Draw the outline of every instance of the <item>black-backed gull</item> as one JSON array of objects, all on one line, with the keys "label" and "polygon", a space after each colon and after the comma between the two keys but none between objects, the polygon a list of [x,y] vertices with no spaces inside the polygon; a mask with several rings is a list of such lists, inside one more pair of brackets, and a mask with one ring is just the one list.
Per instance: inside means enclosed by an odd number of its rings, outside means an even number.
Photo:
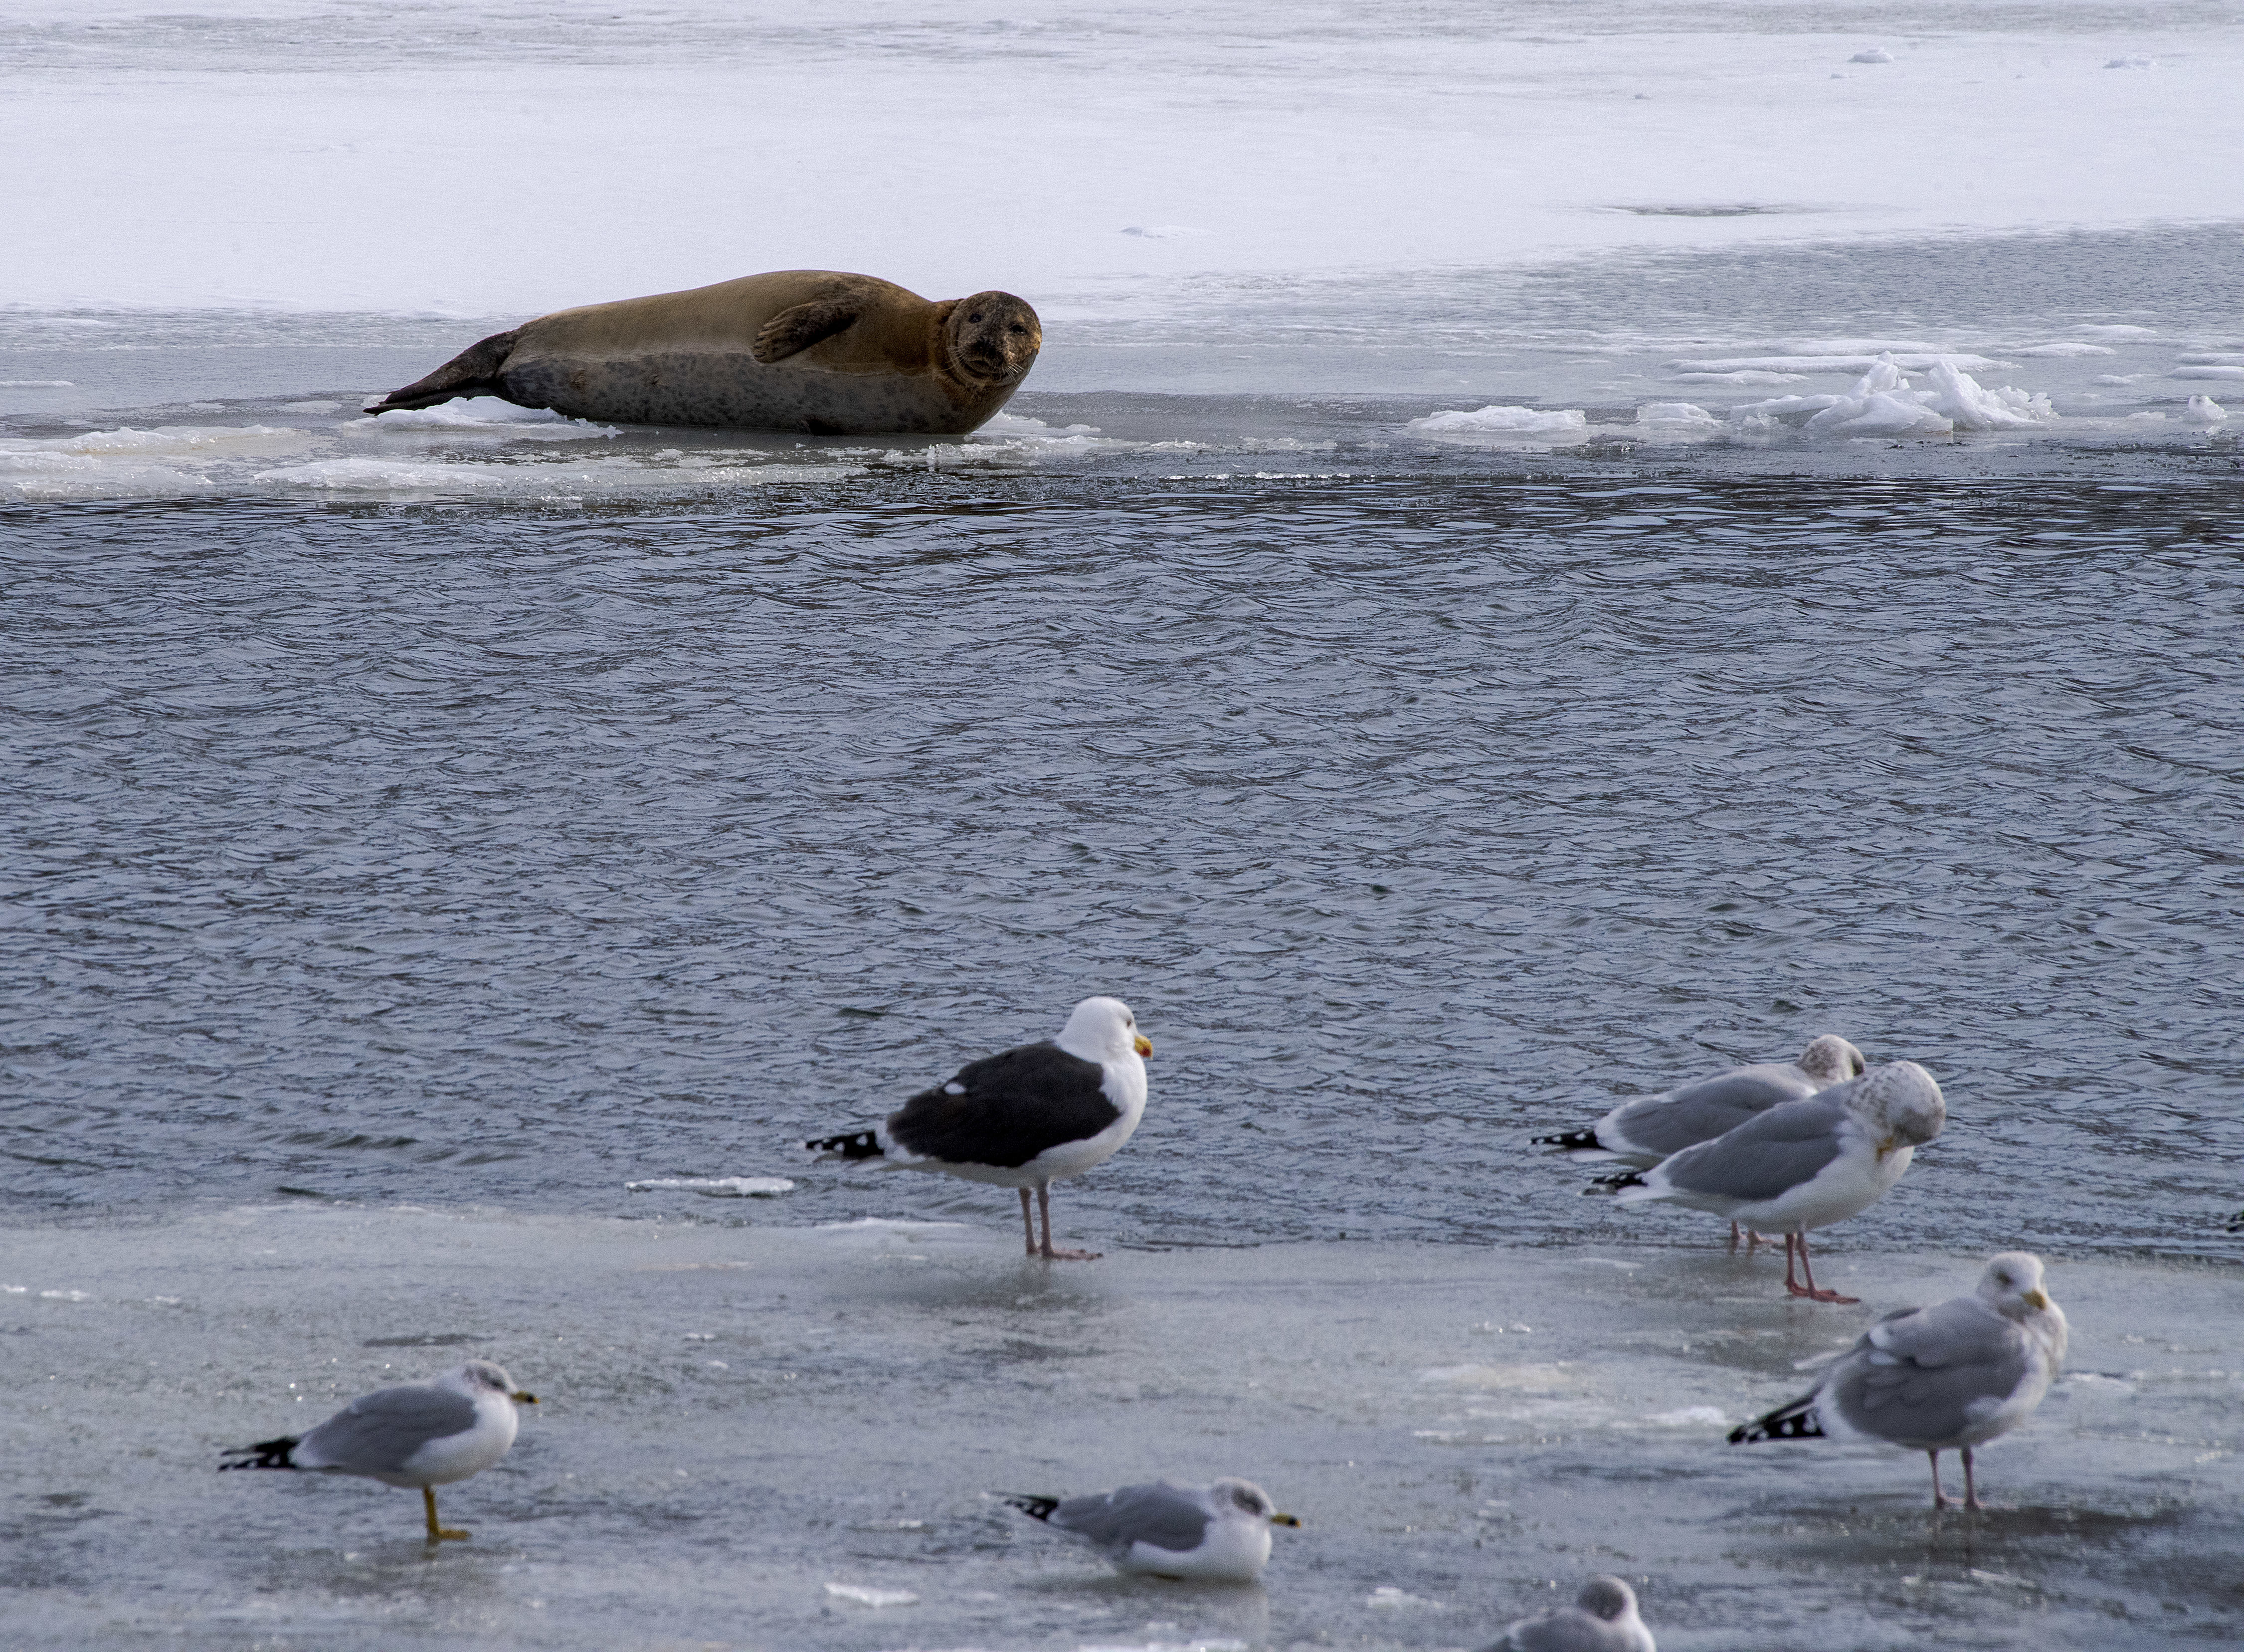
[{"label": "black-backed gull", "polygon": [[[1088,1171],[1125,1144],[1141,1120],[1148,1093],[1144,1058],[1152,1052],[1127,1005],[1112,997],[1095,996],[1078,1002],[1058,1036],[969,1063],[945,1083],[916,1094],[878,1127],[805,1143],[825,1160],[879,1159],[882,1167],[936,1172],[1018,1189],[1028,1254],[1051,1259],[1092,1259],[1098,1253],[1053,1248],[1049,1214],[1049,1184]],[[1031,1216],[1030,1190],[1035,1190],[1042,1223],[1041,1244]]]}]

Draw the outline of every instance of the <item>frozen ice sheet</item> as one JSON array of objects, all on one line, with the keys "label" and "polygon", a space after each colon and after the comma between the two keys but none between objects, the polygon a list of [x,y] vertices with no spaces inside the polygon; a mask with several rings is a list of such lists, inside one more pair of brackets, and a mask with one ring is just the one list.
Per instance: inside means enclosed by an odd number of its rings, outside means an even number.
[{"label": "frozen ice sheet", "polygon": [[[2224,1570],[2243,1534],[2237,1430],[2244,1363],[2233,1271],[2051,1258],[2051,1287],[2075,1325],[2071,1372],[2031,1423],[1984,1453],[1982,1483],[2004,1507],[1972,1521],[1930,1513],[1921,1459],[1869,1447],[1725,1446],[1725,1426],[1801,1388],[1796,1362],[1842,1345],[1878,1312],[1965,1288],[1976,1256],[1837,1257],[1859,1310],[1788,1303],[1773,1257],[1335,1244],[1119,1252],[1088,1268],[1023,1264],[1003,1224],[862,1223],[813,1229],[295,1204],[144,1224],[18,1229],[6,1233],[0,1325],[21,1389],[7,1415],[13,1623],[37,1645],[235,1647],[247,1636],[341,1648],[449,1644],[1022,1647],[1323,1641],[1373,1648],[1466,1646],[1596,1568],[1630,1577],[1665,1648],[1782,1648],[1859,1615],[1896,1644],[2079,1648],[2232,1640],[2244,1625]],[[497,1357],[544,1401],[508,1459],[446,1504],[474,1539],[428,1557],[409,1497],[359,1483],[212,1473],[218,1448],[316,1420],[343,1397],[476,1353]],[[1282,1540],[1263,1589],[1196,1589],[1116,1578],[986,1496],[1220,1473],[1254,1476],[1308,1523]]]},{"label": "frozen ice sheet", "polygon": [[[0,291],[25,304],[263,305],[524,314],[786,266],[864,267],[939,296],[1004,285],[1042,300],[1106,282],[1156,308],[1189,277],[1524,265],[1564,253],[2234,219],[2229,170],[2175,160],[2244,151],[2244,33],[2230,8],[2182,3],[1835,8],[1774,0],[1489,6],[1457,0],[1396,9],[1267,0],[1220,8],[1024,0],[998,15],[963,0],[799,5],[496,0],[449,7],[213,0],[184,10],[27,0],[0,38],[11,95],[1,109]],[[1893,61],[1859,64],[1869,32]]]}]

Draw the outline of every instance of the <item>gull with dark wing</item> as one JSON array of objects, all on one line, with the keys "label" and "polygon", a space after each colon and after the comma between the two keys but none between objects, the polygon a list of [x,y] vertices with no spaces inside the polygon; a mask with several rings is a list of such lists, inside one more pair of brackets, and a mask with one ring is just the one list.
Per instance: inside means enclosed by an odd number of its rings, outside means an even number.
[{"label": "gull with dark wing", "polygon": [[1731,1444],[1796,1438],[1869,1438],[1927,1452],[1931,1466],[1935,1508],[1947,1507],[1939,1478],[1939,1452],[1954,1449],[1962,1458],[1966,1484],[1965,1507],[1977,1509],[1972,1449],[2019,1426],[2033,1413],[2062,1367],[2070,1333],[2065,1317],[2043,1288],[2044,1264],[2031,1253],[2015,1251],[1993,1256],[1972,1295],[1954,1298],[1929,1308],[1889,1312],[1828,1367],[1813,1392],[1731,1433]]},{"label": "gull with dark wing", "polygon": [[1713,1140],[1684,1150],[1650,1170],[1604,1178],[1587,1191],[1616,1193],[1620,1203],[1668,1202],[1708,1211],[1762,1233],[1784,1233],[1787,1241],[1788,1291],[1817,1300],[1844,1303],[1857,1300],[1815,1287],[1808,1253],[1807,1231],[1855,1216],[1883,1196],[1908,1169],[1916,1148],[1939,1136],[1946,1121],[1944,1101],[1936,1082],[1915,1062],[1896,1062],[1795,1102],[1759,1113]]},{"label": "gull with dark wing", "polygon": [[[1055,1249],[1051,1242],[1048,1187],[1057,1180],[1082,1174],[1110,1157],[1131,1138],[1148,1100],[1144,1058],[1153,1051],[1126,1003],[1097,995],[1080,1001],[1056,1039],[1017,1048],[968,1064],[944,1084],[920,1092],[877,1127],[805,1143],[821,1160],[877,1160],[881,1167],[934,1172],[1017,1189],[1029,1254],[1050,1259],[1092,1259],[1097,1252]],[[1042,1220],[1041,1245],[1031,1217],[1030,1195],[1034,1189]]]},{"label": "gull with dark wing", "polygon": [[1097,1549],[1121,1571],[1194,1581],[1245,1582],[1258,1581],[1271,1553],[1273,1526],[1300,1527],[1297,1517],[1280,1512],[1262,1488],[1245,1480],[1224,1477],[1206,1486],[1179,1487],[1163,1481],[1065,1499],[1024,1495],[1007,1496],[1006,1503]]},{"label": "gull with dark wing", "polygon": [[1592,1577],[1581,1590],[1575,1604],[1550,1609],[1511,1623],[1503,1637],[1484,1649],[1483,1652],[1657,1652],[1654,1639],[1639,1615],[1637,1600],[1628,1583],[1617,1577],[1603,1574]]},{"label": "gull with dark wing", "polygon": [[536,1397],[519,1389],[504,1368],[488,1360],[475,1360],[424,1383],[389,1387],[362,1397],[301,1436],[284,1436],[228,1452],[220,1469],[299,1470],[367,1477],[393,1487],[422,1489],[429,1541],[466,1539],[469,1532],[439,1525],[434,1487],[469,1479],[504,1457],[517,1437],[519,1406],[537,1404]]}]

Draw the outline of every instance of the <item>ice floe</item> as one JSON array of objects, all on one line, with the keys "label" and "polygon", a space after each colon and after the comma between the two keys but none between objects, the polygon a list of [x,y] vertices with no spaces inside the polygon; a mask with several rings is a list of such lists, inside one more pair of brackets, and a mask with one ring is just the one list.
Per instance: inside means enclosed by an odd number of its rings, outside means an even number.
[{"label": "ice floe", "polygon": [[1991,390],[1980,385],[1961,364],[1978,358],[1935,358],[1929,366],[1930,388],[1914,388],[1901,363],[1886,354],[1870,365],[1850,391],[1843,394],[1791,395],[1733,408],[1729,422],[1742,432],[1795,425],[1819,434],[1844,435],[1943,435],[1955,430],[2031,429],[2051,422],[2058,416],[2047,395],[2006,387]]},{"label": "ice floe", "polygon": [[1686,382],[1729,385],[1740,388],[1761,388],[1806,381],[1808,375],[1801,373],[1758,369],[1744,369],[1733,371],[1682,371],[1673,374],[1678,381]]},{"label": "ice floe", "polygon": [[1585,432],[1589,423],[1585,411],[1574,409],[1544,411],[1520,406],[1490,405],[1472,411],[1457,410],[1440,411],[1409,421],[1406,428],[1430,435],[1512,435],[1563,437]]},{"label": "ice floe", "polygon": [[828,1581],[824,1586],[827,1593],[832,1596],[875,1608],[913,1604],[920,1598],[910,1590],[881,1588]]},{"label": "ice floe", "polygon": [[1691,440],[1723,434],[1727,428],[1722,420],[1701,407],[1687,402],[1652,402],[1639,408],[1635,416],[1635,434],[1656,441]]},{"label": "ice floe", "polygon": [[2183,417],[2193,422],[2212,425],[2222,422],[2229,416],[2227,409],[2211,397],[2204,394],[2193,394],[2190,398]]},{"label": "ice floe", "polygon": [[650,1179],[627,1182],[625,1186],[629,1192],[684,1191],[715,1197],[775,1197],[791,1191],[797,1186],[794,1181],[779,1177],[727,1177]]},{"label": "ice floe", "polygon": [[344,428],[351,434],[397,430],[487,431],[514,439],[544,440],[573,440],[612,437],[621,433],[616,427],[570,418],[547,409],[527,408],[492,397],[477,397],[440,404],[431,408],[389,413],[359,421]]},{"label": "ice floe", "polygon": [[1936,363],[1946,363],[1966,372],[1996,371],[2011,366],[2011,362],[1976,354],[1907,347],[1883,347],[1855,351],[1701,360],[1678,360],[1669,365],[1677,374],[1727,374],[1743,371],[1801,374],[1822,373],[1867,373],[1887,361],[1904,371],[1930,371]]}]

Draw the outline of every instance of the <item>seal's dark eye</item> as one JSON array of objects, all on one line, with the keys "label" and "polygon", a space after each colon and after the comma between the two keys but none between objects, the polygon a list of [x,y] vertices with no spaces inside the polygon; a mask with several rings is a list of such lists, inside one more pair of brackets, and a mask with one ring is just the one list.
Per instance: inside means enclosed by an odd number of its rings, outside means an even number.
[{"label": "seal's dark eye", "polygon": [[972,322],[980,322],[983,318],[982,313],[978,312],[970,313],[969,320]]}]

